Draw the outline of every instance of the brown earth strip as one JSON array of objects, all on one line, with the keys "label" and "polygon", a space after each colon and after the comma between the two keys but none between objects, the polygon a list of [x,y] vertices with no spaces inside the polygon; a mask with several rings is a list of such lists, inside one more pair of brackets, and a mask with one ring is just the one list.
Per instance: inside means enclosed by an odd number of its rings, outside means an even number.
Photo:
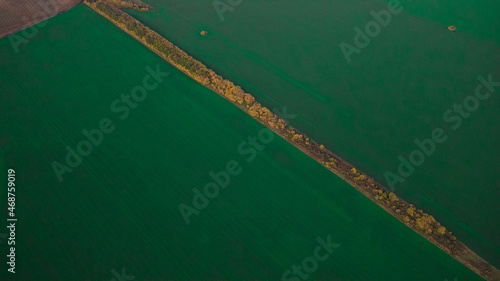
[{"label": "brown earth strip", "polygon": [[82,0],[0,0],[0,38],[1,38],[27,28],[68,10],[82,2]]}]

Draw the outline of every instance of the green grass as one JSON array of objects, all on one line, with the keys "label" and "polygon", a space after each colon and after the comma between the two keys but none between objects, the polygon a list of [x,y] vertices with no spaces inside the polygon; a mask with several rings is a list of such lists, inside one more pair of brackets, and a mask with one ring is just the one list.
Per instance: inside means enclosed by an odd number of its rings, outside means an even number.
[{"label": "green grass", "polygon": [[[9,138],[4,146],[6,166],[16,168],[18,225],[17,232],[17,273],[13,280],[112,280],[112,268],[119,272],[123,269],[138,280],[279,280],[283,272],[312,254],[317,245],[316,238],[330,236],[341,246],[311,274],[311,279],[336,280],[451,280],[456,276],[461,280],[482,280],[478,276],[388,214],[335,175],[277,136],[249,164],[236,148],[250,136],[256,136],[264,127],[233,105],[181,73],[87,7],[78,6],[68,12],[55,17],[16,56],[7,39],[0,40],[0,87],[3,101],[0,105],[0,132]],[[244,170],[186,226],[177,206],[192,201],[192,189],[210,182],[209,172],[222,170],[230,159],[238,161]],[[94,129],[102,118],[110,118],[116,127],[88,157],[59,183],[51,167],[53,161],[64,161],[66,145],[74,146],[83,139],[81,129]],[[123,120],[109,109],[113,101],[142,82],[146,66],[157,66],[172,74]],[[5,267],[5,255],[1,254],[0,263]],[[2,243],[0,250],[6,253],[6,245]]]},{"label": "green grass", "polygon": [[[496,140],[500,139],[500,132],[494,124],[500,122],[498,108],[500,97],[498,90],[486,101],[455,131],[443,119],[443,112],[473,93],[479,83],[477,77],[492,74],[494,81],[500,81],[500,53],[494,43],[498,41],[497,33],[489,32],[482,35],[476,26],[461,24],[450,19],[468,13],[464,20],[477,23],[499,21],[491,15],[498,4],[473,4],[445,3],[439,4],[439,10],[447,9],[447,14],[439,18],[436,11],[430,12],[432,4],[413,1],[401,14],[392,16],[392,22],[359,53],[352,56],[352,62],[348,64],[339,46],[341,42],[353,43],[356,25],[361,28],[374,19],[369,12],[385,9],[387,5],[371,1],[244,1],[231,12],[226,12],[224,22],[220,21],[211,1],[181,1],[145,0],[158,10],[149,13],[129,12],[134,16],[228,79],[256,96],[257,101],[270,108],[286,106],[299,116],[291,124],[385,185],[384,171],[397,171],[399,154],[406,158],[416,147],[413,140],[429,138],[434,128],[443,128],[449,137],[405,182],[396,185],[396,194],[434,216],[468,246],[497,267],[500,267],[500,206],[496,203],[500,195],[500,180],[496,177],[500,150]],[[449,32],[440,25],[457,25],[458,33]],[[207,30],[208,34],[205,38],[198,34],[202,30]]]},{"label": "green grass", "polygon": [[[457,32],[463,35],[472,37],[485,43],[500,46],[500,35],[499,31],[500,25],[500,19],[497,15],[497,11],[500,10],[500,2],[494,1],[485,2],[483,1],[457,1],[447,0],[443,1],[421,0],[400,0],[405,12],[427,22],[440,26],[446,26],[455,25],[457,28]],[[390,1],[386,0],[374,0],[385,5]]]}]

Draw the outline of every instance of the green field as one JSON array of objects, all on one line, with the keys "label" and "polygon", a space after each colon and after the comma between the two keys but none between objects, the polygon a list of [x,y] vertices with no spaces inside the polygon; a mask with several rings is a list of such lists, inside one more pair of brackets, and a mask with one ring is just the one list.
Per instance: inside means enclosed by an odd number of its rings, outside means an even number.
[{"label": "green field", "polygon": [[[475,0],[469,1],[460,1],[446,0],[442,1],[422,0],[400,0],[405,12],[416,17],[421,20],[440,26],[446,26],[455,25],[460,34],[474,38],[488,44],[493,44],[500,47],[500,17],[496,14],[500,9],[500,2],[496,1],[487,1],[489,2]],[[373,0],[386,5],[389,1],[387,0]]]},{"label": "green field", "polygon": [[[318,245],[316,239],[331,236],[332,242],[342,244],[310,274],[310,280],[454,280],[483,280],[471,271],[388,214],[335,175],[277,136],[250,162],[247,154],[239,154],[237,147],[249,137],[257,136],[264,127],[227,101],[193,81],[87,7],[79,6],[50,20],[16,55],[6,38],[0,40],[0,121],[4,167],[16,170],[16,210],[18,217],[16,232],[17,274],[13,277],[5,272],[7,245],[0,244],[2,270],[0,274],[1,280],[113,280],[112,270],[122,271],[138,280],[279,280],[285,271],[310,256]],[[201,188],[211,181],[209,171],[221,171],[231,159],[241,164],[242,173],[231,178],[230,184],[186,225],[178,209],[180,203],[191,204],[193,187]],[[95,129],[104,117],[113,121],[114,131],[105,135],[101,143],[59,182],[51,166],[52,161],[65,162],[66,146],[74,147],[85,138],[81,131]],[[147,66],[171,73],[123,120],[110,107],[116,99],[142,83]]]},{"label": "green field", "polygon": [[[442,128],[448,137],[404,182],[395,184],[395,193],[434,216],[463,242],[494,265],[500,269],[500,207],[500,180],[496,176],[500,162],[500,133],[498,129],[500,97],[499,88],[471,114],[453,131],[454,122],[447,122],[442,118],[445,112],[475,92],[479,75],[486,77],[491,74],[493,81],[500,81],[500,33],[479,28],[489,21],[491,28],[498,28],[498,17],[494,16],[499,4],[473,1],[448,1],[433,4],[428,1],[412,1],[400,14],[392,15],[391,22],[359,53],[351,56],[351,64],[347,62],[339,46],[343,42],[353,44],[356,26],[361,28],[374,19],[369,12],[387,9],[383,1],[244,1],[232,11],[223,14],[224,20],[220,20],[211,1],[144,0],[158,10],[147,13],[129,11],[132,15],[170,40],[220,74],[256,96],[257,100],[269,108],[286,106],[299,117],[291,122],[296,127],[386,186],[385,171],[397,173],[400,155],[407,159],[411,152],[418,149],[414,141],[428,139],[435,128]],[[453,24],[459,28],[456,34],[441,27]],[[208,37],[199,36],[200,30],[208,30]]]}]

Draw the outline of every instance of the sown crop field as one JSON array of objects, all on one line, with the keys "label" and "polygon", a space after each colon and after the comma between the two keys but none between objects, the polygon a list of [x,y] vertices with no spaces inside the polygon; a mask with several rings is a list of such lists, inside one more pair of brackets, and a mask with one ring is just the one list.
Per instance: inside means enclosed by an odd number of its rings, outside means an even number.
[{"label": "sown crop field", "polygon": [[[497,13],[500,9],[500,2],[496,1],[489,1],[487,2],[478,0],[464,1],[457,1],[447,0],[443,1],[423,0],[400,0],[405,12],[427,22],[438,25],[445,26],[456,25],[461,34],[477,39],[483,42],[500,46],[500,17],[497,16]],[[389,1],[387,0],[373,0],[386,5]]]},{"label": "sown crop field", "polygon": [[[145,0],[157,10],[150,12],[128,11],[131,15],[155,30],[223,76],[256,96],[258,101],[269,108],[285,106],[299,116],[290,123],[387,187],[387,171],[400,177],[393,186],[396,194],[432,215],[474,251],[498,268],[500,264],[500,204],[500,179],[496,176],[500,162],[500,133],[498,129],[500,97],[500,68],[499,36],[493,29],[499,18],[493,15],[499,5],[492,2],[479,5],[476,1],[446,1],[436,5],[422,1],[401,1],[399,14],[391,14],[390,21],[365,43],[356,45],[355,40],[360,41],[355,26],[365,32],[366,25],[375,20],[371,12],[388,11],[387,1],[243,1],[220,16],[211,1]],[[347,59],[340,47],[341,43],[362,46]],[[436,129],[443,134],[440,143],[429,144]],[[496,84],[493,94],[482,81],[490,79]],[[410,158],[413,154],[411,168],[406,164],[399,172],[399,166]],[[441,26],[457,25],[456,34]],[[478,25],[484,22],[492,23],[486,31]],[[479,86],[479,93],[487,98],[480,100],[474,96]],[[207,37],[199,35],[202,30],[208,31]],[[416,143],[428,143],[424,149]],[[440,17],[436,11],[447,11]]]},{"label": "sown crop field", "polygon": [[[137,280],[278,280],[288,270],[314,255],[320,239],[339,244],[309,273],[310,279],[321,280],[481,280],[477,275],[398,221],[335,175],[276,135],[267,135],[265,147],[250,149],[250,138],[260,135],[264,127],[227,101],[181,73],[87,7],[79,6],[52,19],[19,53],[15,54],[6,38],[0,40],[0,152],[0,167],[16,169],[17,251],[17,280],[111,280],[123,271]],[[193,206],[194,187],[200,189],[212,180],[208,173],[224,170],[231,161],[238,162],[241,173],[230,178],[230,183],[186,224],[179,211],[180,202]],[[67,147],[74,150],[86,138],[82,130],[92,131],[101,127],[104,119],[107,132],[80,161],[68,159]],[[156,76],[157,86],[148,86],[147,96],[132,106],[122,98],[144,82],[148,66],[171,74],[167,77]],[[74,164],[73,172],[63,174],[61,183],[50,165],[55,161]],[[4,281],[6,257],[2,254],[0,275]],[[7,252],[6,242],[0,248],[1,253]],[[238,153],[240,144],[245,151]]]},{"label": "sown crop field", "polygon": [[[69,9],[81,2],[80,0],[19,0],[15,1],[9,0],[0,0],[0,38],[38,23],[56,15]],[[35,32],[31,31],[27,31],[25,36],[30,36]]]}]

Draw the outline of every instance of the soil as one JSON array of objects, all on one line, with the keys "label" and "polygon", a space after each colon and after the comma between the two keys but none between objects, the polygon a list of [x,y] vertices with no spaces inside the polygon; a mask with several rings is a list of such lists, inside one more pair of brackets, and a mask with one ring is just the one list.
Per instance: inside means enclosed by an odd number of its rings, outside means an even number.
[{"label": "soil", "polygon": [[58,14],[66,11],[81,3],[81,0],[0,0],[0,38],[1,38],[25,29],[50,18]]}]

